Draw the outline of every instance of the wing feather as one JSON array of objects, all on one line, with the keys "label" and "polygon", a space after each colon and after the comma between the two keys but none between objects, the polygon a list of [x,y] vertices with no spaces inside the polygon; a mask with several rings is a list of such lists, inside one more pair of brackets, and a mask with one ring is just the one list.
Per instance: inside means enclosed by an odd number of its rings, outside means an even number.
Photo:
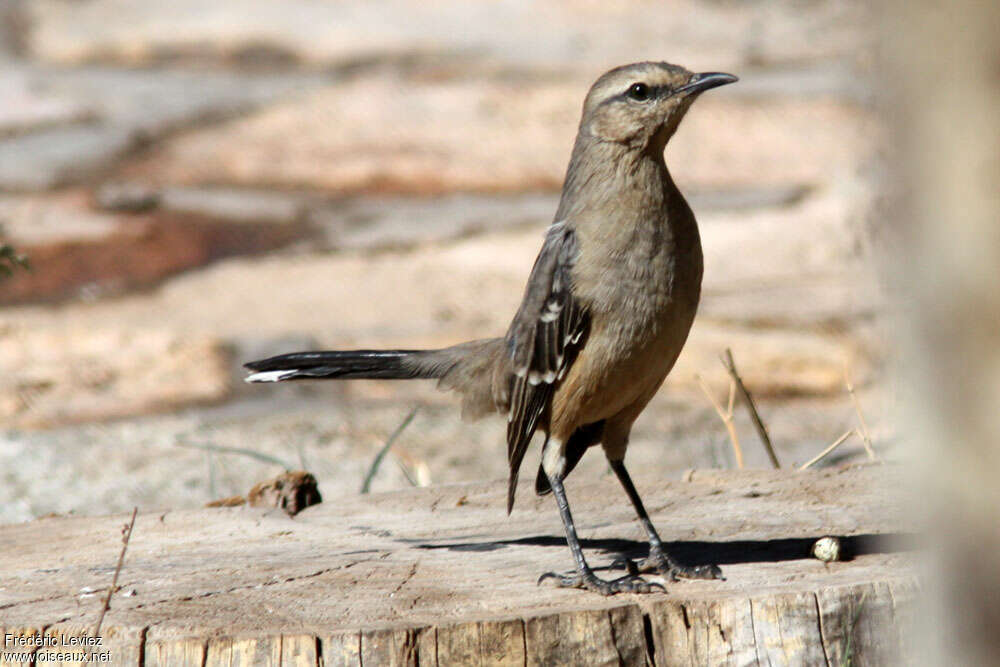
[{"label": "wing feather", "polygon": [[506,343],[511,359],[509,382],[509,403],[507,437],[510,472],[508,492],[508,513],[512,509],[519,469],[529,444],[545,412],[549,409],[555,388],[573,362],[588,321],[586,311],[574,297],[572,287],[572,269],[578,254],[577,240],[571,227],[558,221],[549,228],[545,241],[533,268],[521,305],[507,333]]}]

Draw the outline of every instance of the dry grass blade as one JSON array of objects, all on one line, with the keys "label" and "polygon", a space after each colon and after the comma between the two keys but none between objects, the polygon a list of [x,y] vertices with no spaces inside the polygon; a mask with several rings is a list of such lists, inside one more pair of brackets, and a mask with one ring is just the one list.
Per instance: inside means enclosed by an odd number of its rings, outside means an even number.
[{"label": "dry grass blade", "polygon": [[207,444],[192,443],[181,441],[176,443],[177,446],[198,449],[211,452],[233,454],[245,456],[269,463],[275,464],[281,466],[284,470],[289,471],[295,469],[289,463],[271,455],[244,448],[230,447]]},{"label": "dry grass blade", "polygon": [[860,428],[859,432],[869,460],[873,461],[877,459],[872,444],[867,425],[861,410],[860,402],[855,392],[854,387],[851,381],[847,367],[845,366],[844,374],[845,376],[845,385],[851,397],[859,422]]},{"label": "dry grass blade", "polygon": [[[413,408],[403,421],[389,437],[386,442],[376,455],[366,475],[361,488],[361,493],[366,494],[370,492],[371,483],[383,460],[388,453],[395,441],[413,420],[419,410],[419,406]],[[408,478],[414,486],[416,482],[408,477]]]},{"label": "dry grass blade", "polygon": [[727,347],[722,362],[733,380],[750,413],[754,425],[769,457],[770,461],[776,470],[781,467],[765,425],[761,418],[751,395],[745,386],[737,371],[731,350]]},{"label": "dry grass blade", "polygon": [[833,451],[844,442],[853,434],[857,433],[857,429],[850,429],[815,457],[799,467],[798,470],[804,470],[821,460]]},{"label": "dry grass blade", "polygon": [[729,405],[728,412],[723,412],[721,405],[716,401],[709,388],[700,375],[694,375],[702,390],[725,425],[733,447],[738,468],[742,469],[744,465],[743,453],[733,421],[733,410],[735,390],[735,384],[730,382]]},{"label": "dry grass blade", "polygon": [[729,387],[729,391],[727,412],[730,416],[734,415],[735,403],[736,387],[736,383],[731,379]]},{"label": "dry grass blade", "polygon": [[106,613],[110,607],[110,601],[113,594],[117,588],[117,583],[124,561],[126,552],[134,527],[138,508],[134,507],[129,523],[124,525],[122,531],[122,546],[114,573],[112,581],[104,600],[99,616],[93,631],[93,637],[98,637]]},{"label": "dry grass blade", "polygon": [[431,481],[430,476],[430,469],[426,462],[401,447],[397,446],[392,453],[401,470],[412,486],[419,487],[424,487],[430,485]]}]

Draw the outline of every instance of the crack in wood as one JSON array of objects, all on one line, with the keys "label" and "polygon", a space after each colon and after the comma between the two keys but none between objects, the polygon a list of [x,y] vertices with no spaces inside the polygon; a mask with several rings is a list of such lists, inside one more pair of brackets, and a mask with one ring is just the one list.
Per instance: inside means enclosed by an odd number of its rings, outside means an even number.
[{"label": "crack in wood", "polygon": [[316,648],[317,666],[322,666],[326,664],[325,658],[323,652],[323,642],[318,636],[316,639]]},{"label": "crack in wood", "polygon": [[526,622],[524,618],[520,619],[521,626],[522,646],[523,654],[524,658],[523,667],[527,667],[528,663],[529,654],[527,648],[527,631]]},{"label": "crack in wood", "polygon": [[408,573],[398,585],[394,589],[390,594],[390,598],[399,593],[404,586],[413,578],[417,571],[419,563],[419,561],[414,561]]},{"label": "crack in wood", "polygon": [[138,667],[145,667],[145,651],[148,632],[150,626],[144,626],[139,632]]},{"label": "crack in wood", "polygon": [[831,665],[830,657],[823,625],[823,617],[820,606],[819,597],[817,592],[813,592],[812,595],[815,603],[817,618],[817,627],[819,640],[827,667]]},{"label": "crack in wood", "polygon": [[760,645],[757,639],[757,631],[755,617],[754,604],[752,598],[748,602],[749,613],[754,651],[758,664],[761,662],[760,649]]},{"label": "crack in wood", "polygon": [[134,605],[131,609],[140,609],[173,602],[184,602],[227,594],[244,590],[249,590],[293,582],[306,579],[314,578],[333,571],[348,569],[356,565],[370,561],[366,560],[359,560],[341,566],[322,569],[308,574],[277,579],[232,587],[224,590],[203,592],[195,595],[189,595],[178,597],[170,597]]},{"label": "crack in wood", "polygon": [[1,605],[0,606],[0,611],[11,609],[18,606],[33,604],[66,598],[73,598],[78,597],[79,593],[74,594],[60,594],[26,600],[21,600]]},{"label": "crack in wood", "polygon": [[616,636],[614,620],[612,614],[613,610],[609,609],[607,613],[607,619],[609,626],[609,632],[612,646],[614,646],[620,664],[624,664],[624,659],[621,650],[618,645],[618,641]]},{"label": "crack in wood", "polygon": [[642,613],[643,631],[645,646],[646,664],[656,667],[656,655],[655,642],[650,613]]}]

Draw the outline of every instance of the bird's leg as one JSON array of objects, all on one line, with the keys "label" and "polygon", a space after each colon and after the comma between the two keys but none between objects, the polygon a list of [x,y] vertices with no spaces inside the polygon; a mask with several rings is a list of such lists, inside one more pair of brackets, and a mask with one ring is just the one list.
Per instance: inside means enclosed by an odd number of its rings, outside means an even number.
[{"label": "bird's leg", "polygon": [[[659,584],[647,582],[636,574],[631,573],[618,579],[607,581],[597,577],[586,561],[577,534],[574,522],[562,482],[562,475],[557,463],[554,467],[550,461],[561,457],[554,457],[547,451],[548,456],[543,456],[543,466],[548,477],[566,533],[567,542],[572,553],[576,564],[576,573],[562,575],[552,572],[545,573],[539,579],[539,583],[548,579],[554,579],[558,586],[587,589],[606,596],[621,592],[646,593],[664,589]],[[559,446],[558,442],[550,441],[546,447]]]},{"label": "bird's leg", "polygon": [[674,560],[665,549],[659,536],[648,515],[622,460],[609,460],[610,465],[626,492],[636,511],[640,521],[647,534],[650,547],[648,558],[641,562],[638,567],[638,572],[658,572],[674,580],[681,579],[723,579],[721,569],[716,565],[685,566]]},{"label": "bird's leg", "polygon": [[576,573],[562,575],[552,572],[545,573],[539,579],[539,583],[548,579],[554,579],[559,587],[581,588],[599,593],[606,596],[621,592],[646,593],[664,589],[659,584],[648,582],[636,574],[629,574],[620,578],[608,581],[597,577],[586,561],[578,538],[561,479],[556,476],[550,476],[549,480],[565,528],[567,541],[576,563]]}]

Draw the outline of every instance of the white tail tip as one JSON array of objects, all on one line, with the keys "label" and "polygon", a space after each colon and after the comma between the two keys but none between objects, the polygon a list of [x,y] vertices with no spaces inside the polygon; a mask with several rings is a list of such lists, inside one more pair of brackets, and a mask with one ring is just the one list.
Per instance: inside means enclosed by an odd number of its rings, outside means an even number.
[{"label": "white tail tip", "polygon": [[255,373],[248,376],[244,379],[245,382],[252,383],[279,382],[297,373],[298,369],[285,369],[281,370],[269,371]]}]

